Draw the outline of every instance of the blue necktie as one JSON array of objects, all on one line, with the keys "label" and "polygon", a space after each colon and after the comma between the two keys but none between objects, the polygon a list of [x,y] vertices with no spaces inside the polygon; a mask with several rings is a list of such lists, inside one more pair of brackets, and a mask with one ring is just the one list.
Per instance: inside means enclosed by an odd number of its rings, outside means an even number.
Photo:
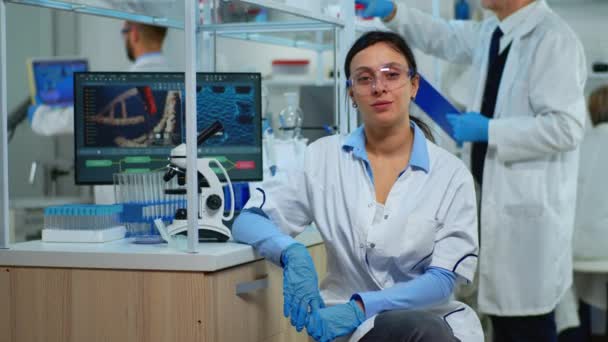
[{"label": "blue necktie", "polygon": [[[502,53],[499,54],[500,38],[504,35],[498,26],[492,36],[489,51],[488,68],[484,94],[482,99],[481,112],[484,116],[491,118],[494,116],[494,112],[501,79],[502,75],[510,48],[510,44]],[[473,143],[472,150],[472,158],[471,163],[473,176],[480,185],[482,184],[483,169],[487,147],[487,143]]]}]

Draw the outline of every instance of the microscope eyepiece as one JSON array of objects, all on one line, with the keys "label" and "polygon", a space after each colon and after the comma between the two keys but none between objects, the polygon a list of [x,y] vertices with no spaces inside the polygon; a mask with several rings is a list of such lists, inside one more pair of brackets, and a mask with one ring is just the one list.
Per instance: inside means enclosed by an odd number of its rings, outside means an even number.
[{"label": "microscope eyepiece", "polygon": [[177,173],[173,168],[169,168],[165,174],[164,173],[163,179],[165,182],[169,182]]}]

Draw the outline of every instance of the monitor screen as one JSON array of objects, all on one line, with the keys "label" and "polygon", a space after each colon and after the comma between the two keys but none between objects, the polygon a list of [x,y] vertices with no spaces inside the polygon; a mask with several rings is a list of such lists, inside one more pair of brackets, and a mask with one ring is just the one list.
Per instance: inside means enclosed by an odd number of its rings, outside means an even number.
[{"label": "monitor screen", "polygon": [[86,59],[80,58],[61,58],[41,58],[33,59],[28,61],[28,69],[30,89],[33,104],[41,104],[61,106],[71,106],[73,102],[74,91],[73,87],[74,83],[73,78],[74,72],[82,72],[88,70],[88,63]]},{"label": "monitor screen", "polygon": [[[74,105],[75,143],[75,172],[77,184],[112,184],[114,173],[155,171],[165,169],[171,149],[185,141],[184,73],[116,72],[83,72],[75,74],[75,101]],[[260,181],[262,176],[261,99],[261,77],[259,73],[197,73],[197,133],[216,121],[220,121],[224,128],[223,134],[214,136],[198,147],[199,156],[217,158],[226,169],[232,181]],[[222,181],[221,171],[215,170]]]}]

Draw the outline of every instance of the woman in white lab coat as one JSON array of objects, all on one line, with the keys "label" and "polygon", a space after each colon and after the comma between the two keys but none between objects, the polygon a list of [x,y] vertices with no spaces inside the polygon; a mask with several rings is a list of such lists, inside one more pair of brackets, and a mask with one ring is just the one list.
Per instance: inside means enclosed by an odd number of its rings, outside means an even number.
[{"label": "woman in white lab coat", "polygon": [[[320,139],[307,147],[304,168],[293,173],[289,183],[281,183],[272,178],[263,185],[265,195],[252,197],[233,225],[233,235],[236,240],[253,245],[259,253],[283,267],[285,312],[298,331],[304,327],[318,341],[330,341],[337,337],[351,335],[351,341],[452,341],[483,342],[483,335],[477,315],[467,306],[451,299],[455,282],[472,280],[477,261],[477,219],[473,179],[463,163],[425,137],[424,124],[409,115],[409,107],[419,88],[416,64],[412,51],[398,34],[387,32],[369,32],[357,40],[346,57],[345,74],[349,80],[348,90],[353,106],[359,109],[364,124],[348,135],[336,135]],[[321,281],[320,298],[316,272],[306,249],[287,235],[297,235],[313,222],[323,237],[327,253],[327,277]]]},{"label": "woman in white lab coat", "polygon": [[[554,308],[572,283],[572,256],[571,249],[578,164],[578,146],[584,134],[585,110],[584,86],[586,79],[586,61],[581,43],[566,23],[551,10],[544,0],[482,0],[482,5],[497,15],[480,22],[442,20],[408,7],[403,3],[384,0],[359,1],[387,21],[387,25],[400,32],[416,47],[427,53],[454,63],[472,64],[474,95],[467,107],[469,112],[454,118],[454,130],[459,141],[488,144],[478,181],[482,180],[480,233],[481,241],[479,291],[479,310],[491,316],[497,336],[496,341],[552,341],[555,337]],[[493,67],[503,62],[500,71]]]}]

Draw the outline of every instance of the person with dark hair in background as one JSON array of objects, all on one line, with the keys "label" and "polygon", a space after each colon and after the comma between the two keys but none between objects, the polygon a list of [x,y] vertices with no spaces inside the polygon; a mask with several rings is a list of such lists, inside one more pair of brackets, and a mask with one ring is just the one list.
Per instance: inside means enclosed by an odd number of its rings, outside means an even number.
[{"label": "person with dark hair in background", "polygon": [[[167,28],[163,27],[126,21],[121,31],[125,41],[125,49],[129,60],[133,63],[129,70],[133,72],[155,72],[172,71],[162,53],[162,47],[167,32]],[[114,188],[111,186],[95,186],[94,190],[95,204],[115,204]]]},{"label": "person with dark hair in background", "polygon": [[128,58],[133,64],[129,70],[141,72],[150,71],[170,71],[168,64],[162,53],[162,46],[167,33],[167,28],[163,27],[126,21],[121,32],[124,36],[126,53]]},{"label": "person with dark hair in background", "polygon": [[582,45],[576,35],[561,18],[552,11],[544,0],[481,0],[481,5],[496,15],[480,22],[439,19],[407,6],[403,1],[376,0],[357,0],[364,8],[362,15],[383,18],[391,28],[400,31],[412,45],[426,53],[457,63],[472,65],[474,94],[469,103],[467,113],[447,115],[458,143],[470,142],[471,170],[481,189],[480,243],[478,308],[480,312],[490,315],[494,332],[494,341],[517,341],[552,342],[556,340],[555,307],[572,283],[572,238],[577,181],[579,146],[584,134],[585,110],[584,86],[587,77],[586,62]]},{"label": "person with dark hair in background", "polygon": [[[410,105],[418,90],[419,78],[413,53],[402,37],[395,33],[374,31],[365,34],[354,43],[346,58],[344,69],[348,82],[348,96],[361,115],[364,124],[348,135],[335,135],[317,140],[306,148],[304,168],[289,175],[290,182],[271,180],[263,183],[263,194],[254,194],[233,226],[233,238],[251,245],[263,256],[284,269],[284,312],[298,332],[305,328],[316,341],[330,341],[342,336],[361,341],[454,341],[483,342],[483,334],[477,315],[467,306],[451,299],[456,281],[472,281],[477,262],[477,213],[473,179],[463,162],[433,143],[427,126],[409,114]],[[314,222],[325,242],[328,274],[319,287],[317,273],[306,248],[292,238]]]},{"label": "person with dark hair in background", "polygon": [[[133,63],[128,71],[172,71],[162,53],[162,47],[168,28],[126,21],[121,31],[125,40],[125,51],[129,60]],[[35,133],[46,136],[66,134],[73,134],[73,106],[58,107],[41,104],[43,105],[30,106],[28,117],[32,129]]]},{"label": "person with dark hair in background", "polygon": [[[592,260],[603,261],[608,260],[608,202],[605,197],[608,192],[608,183],[606,179],[608,172],[608,156],[605,152],[608,141],[608,86],[603,86],[594,90],[589,97],[588,104],[588,110],[591,121],[592,127],[582,142],[580,159],[573,244],[573,260]],[[580,300],[579,309],[580,327],[567,330],[560,335],[559,342],[569,341],[584,342],[591,341],[591,307],[606,311],[608,276],[604,274],[594,273],[574,272],[573,296],[569,297],[570,303],[564,308],[576,308],[576,299]],[[572,309],[568,314],[575,314],[575,309]]]}]

